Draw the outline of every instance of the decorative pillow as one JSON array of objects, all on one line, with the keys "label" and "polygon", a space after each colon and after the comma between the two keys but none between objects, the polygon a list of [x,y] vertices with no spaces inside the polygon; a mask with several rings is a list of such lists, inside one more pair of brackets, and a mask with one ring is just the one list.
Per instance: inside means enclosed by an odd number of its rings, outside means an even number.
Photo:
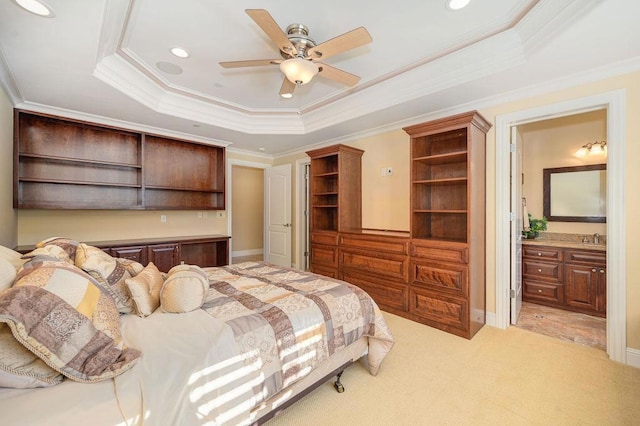
[{"label": "decorative pillow", "polygon": [[64,262],[74,265],[74,261],[70,258],[68,252],[61,247],[57,245],[45,245],[45,246],[37,248],[28,253],[23,255],[23,259],[27,260],[32,258],[36,256],[46,256],[51,257]]},{"label": "decorative pillow", "polygon": [[6,259],[0,258],[0,293],[5,290],[12,286],[16,278],[17,272],[14,266]]},{"label": "decorative pillow", "polygon": [[209,288],[209,282],[206,274],[200,267],[193,265],[179,265],[172,268],[169,272],[160,292],[160,302],[163,311],[171,313],[182,313],[192,311],[201,307],[207,296]]},{"label": "decorative pillow", "polygon": [[103,288],[112,296],[120,313],[133,313],[133,303],[126,287],[125,281],[132,276],[124,262],[120,262],[99,248],[80,243],[76,252],[75,261],[76,266],[82,269],[91,275],[98,283]]},{"label": "decorative pillow", "polygon": [[51,367],[74,381],[90,383],[112,378],[129,369],[137,362],[141,355],[139,351],[125,346],[120,333],[119,313],[112,298],[102,290],[92,277],[76,267],[59,261],[53,261],[35,256],[22,270],[15,285],[0,295],[0,323],[6,323],[17,341]]},{"label": "decorative pillow", "polygon": [[126,279],[125,282],[133,300],[134,311],[138,316],[145,317],[149,315],[159,307],[160,303],[160,293],[164,280],[162,274],[152,262],[150,262],[142,271],[134,277]]},{"label": "decorative pillow", "polygon": [[22,254],[18,252],[3,246],[0,246],[0,258],[6,260],[14,266],[16,270],[19,270],[22,266],[27,260],[22,258]]},{"label": "decorative pillow", "polygon": [[142,264],[133,260],[124,258],[115,258],[117,262],[121,264],[130,275],[134,277],[143,271],[144,267]]},{"label": "decorative pillow", "polygon": [[52,237],[36,243],[36,248],[42,248],[48,246],[56,246],[60,248],[66,252],[71,262],[74,263],[76,251],[79,245],[78,241],[66,238],[56,237]]},{"label": "decorative pillow", "polygon": [[61,382],[64,378],[61,374],[50,367],[16,340],[9,327],[5,324],[0,323],[0,387],[17,388],[27,388],[46,387],[55,385]]}]

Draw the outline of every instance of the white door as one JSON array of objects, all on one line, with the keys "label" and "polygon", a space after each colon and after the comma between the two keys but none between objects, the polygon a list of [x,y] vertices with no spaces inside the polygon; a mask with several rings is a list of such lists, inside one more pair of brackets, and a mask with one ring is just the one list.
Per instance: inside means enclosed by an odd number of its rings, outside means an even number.
[{"label": "white door", "polygon": [[291,265],[291,165],[287,164],[265,169],[265,246],[265,261],[290,268]]},{"label": "white door", "polygon": [[518,138],[517,128],[515,126],[511,128],[511,143],[514,148],[511,154],[511,212],[516,213],[512,215],[511,228],[511,324],[516,324],[522,307],[522,294],[523,290],[522,277],[522,263],[521,259],[522,245],[522,236],[524,208],[527,199],[523,197],[524,174],[523,173],[523,150],[522,143]]}]

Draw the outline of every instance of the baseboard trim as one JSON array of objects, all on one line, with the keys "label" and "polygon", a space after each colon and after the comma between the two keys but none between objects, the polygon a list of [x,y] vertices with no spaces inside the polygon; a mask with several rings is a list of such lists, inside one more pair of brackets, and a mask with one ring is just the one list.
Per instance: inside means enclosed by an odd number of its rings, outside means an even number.
[{"label": "baseboard trim", "polygon": [[259,248],[261,249],[253,249],[245,250],[233,251],[232,253],[232,257],[237,257],[254,255],[263,254],[263,248]]},{"label": "baseboard trim", "polygon": [[626,347],[626,364],[637,368],[640,368],[640,350]]}]

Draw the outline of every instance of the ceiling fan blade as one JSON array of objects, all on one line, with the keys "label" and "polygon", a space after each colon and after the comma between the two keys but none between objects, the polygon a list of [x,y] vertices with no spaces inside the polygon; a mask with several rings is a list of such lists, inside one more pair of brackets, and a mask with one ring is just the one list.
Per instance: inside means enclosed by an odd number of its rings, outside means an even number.
[{"label": "ceiling fan blade", "polygon": [[372,42],[372,38],[368,32],[364,27],[360,27],[338,36],[309,49],[307,53],[307,56],[313,59],[325,59],[329,57],[361,46]]},{"label": "ceiling fan blade", "polygon": [[354,86],[360,81],[360,77],[355,75],[331,66],[327,65],[323,63],[317,63],[319,70],[318,75],[338,82],[350,86]]},{"label": "ceiling fan blade", "polygon": [[296,84],[292,82],[285,77],[279,93],[281,97],[286,98],[291,98],[296,87]]},{"label": "ceiling fan blade", "polygon": [[275,42],[279,49],[291,55],[295,55],[296,51],[294,46],[283,31],[278,25],[269,13],[269,12],[263,9],[246,9],[245,11],[264,32]]},{"label": "ceiling fan blade", "polygon": [[248,60],[234,61],[220,62],[219,64],[224,68],[229,68],[250,67],[257,66],[276,65],[281,63],[284,59],[261,59],[257,60]]}]

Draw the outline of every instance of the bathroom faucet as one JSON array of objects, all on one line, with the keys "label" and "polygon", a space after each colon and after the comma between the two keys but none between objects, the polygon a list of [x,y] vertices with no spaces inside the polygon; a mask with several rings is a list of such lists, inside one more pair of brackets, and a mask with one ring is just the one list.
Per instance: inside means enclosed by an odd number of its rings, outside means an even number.
[{"label": "bathroom faucet", "polygon": [[585,234],[582,240],[582,243],[589,243],[588,236],[586,235]]},{"label": "bathroom faucet", "polygon": [[595,244],[599,244],[600,233],[599,235],[599,233],[595,233],[593,236],[593,243]]}]

